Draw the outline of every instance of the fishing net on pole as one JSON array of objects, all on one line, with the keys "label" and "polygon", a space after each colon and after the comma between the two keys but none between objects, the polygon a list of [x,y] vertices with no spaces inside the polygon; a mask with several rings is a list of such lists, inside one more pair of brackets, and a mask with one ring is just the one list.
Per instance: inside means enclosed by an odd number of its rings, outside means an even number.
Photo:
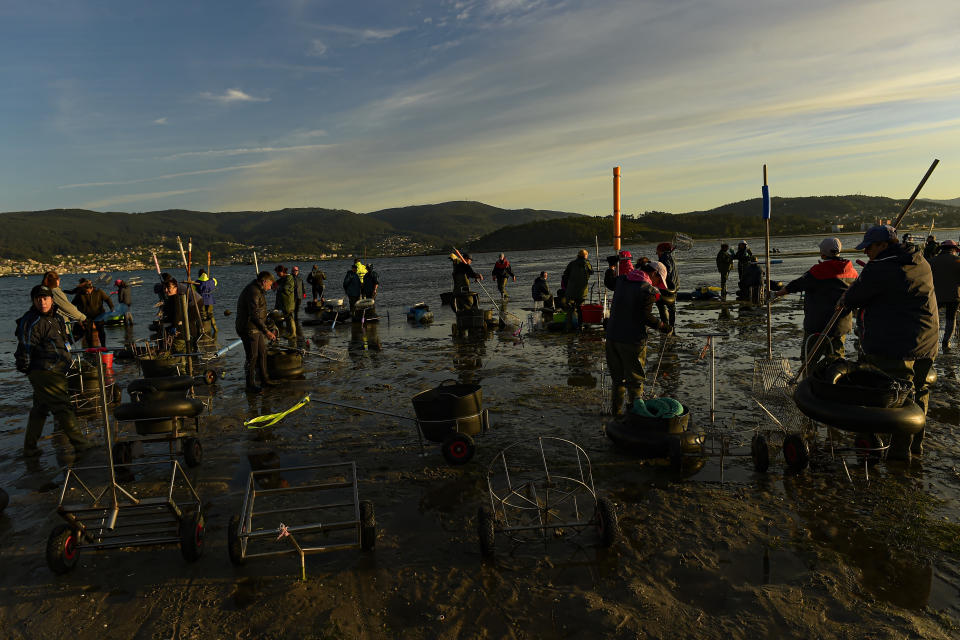
[{"label": "fishing net on pole", "polygon": [[682,251],[686,251],[692,249],[694,245],[694,240],[688,235],[677,231],[674,236],[672,242],[675,250]]}]

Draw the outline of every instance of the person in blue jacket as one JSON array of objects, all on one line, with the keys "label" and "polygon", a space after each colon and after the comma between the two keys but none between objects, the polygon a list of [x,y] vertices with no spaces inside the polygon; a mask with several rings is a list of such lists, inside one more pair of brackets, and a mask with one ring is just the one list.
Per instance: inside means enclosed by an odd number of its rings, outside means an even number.
[{"label": "person in blue jacket", "polygon": [[214,306],[215,302],[214,293],[218,283],[216,279],[209,276],[204,269],[199,270],[198,284],[196,285],[197,291],[201,297],[202,304],[201,311],[201,317],[203,321],[209,321],[212,331],[212,335],[215,337],[217,333],[217,326],[215,321]]}]

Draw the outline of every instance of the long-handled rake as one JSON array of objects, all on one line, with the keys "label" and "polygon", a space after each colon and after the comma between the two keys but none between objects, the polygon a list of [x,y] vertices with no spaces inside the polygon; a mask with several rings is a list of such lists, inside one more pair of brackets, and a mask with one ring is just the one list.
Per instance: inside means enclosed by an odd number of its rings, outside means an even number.
[{"label": "long-handled rake", "polygon": [[[490,300],[493,306],[497,309],[499,318],[498,323],[499,328],[502,329],[506,327],[505,317],[509,316],[513,324],[518,325],[523,321],[517,315],[507,311],[497,304],[495,300],[484,286],[481,281],[477,280],[476,282],[481,289],[487,296]],[[457,256],[462,262],[466,263],[461,253],[453,246],[453,250]]]}]

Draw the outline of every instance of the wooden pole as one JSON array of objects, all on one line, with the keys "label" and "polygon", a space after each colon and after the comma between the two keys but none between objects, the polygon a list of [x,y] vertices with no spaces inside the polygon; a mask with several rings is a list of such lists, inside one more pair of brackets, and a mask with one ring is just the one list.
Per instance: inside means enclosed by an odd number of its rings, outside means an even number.
[{"label": "wooden pole", "polygon": [[621,168],[617,166],[613,168],[613,206],[614,228],[614,250],[619,252],[621,248],[621,203],[620,192]]}]

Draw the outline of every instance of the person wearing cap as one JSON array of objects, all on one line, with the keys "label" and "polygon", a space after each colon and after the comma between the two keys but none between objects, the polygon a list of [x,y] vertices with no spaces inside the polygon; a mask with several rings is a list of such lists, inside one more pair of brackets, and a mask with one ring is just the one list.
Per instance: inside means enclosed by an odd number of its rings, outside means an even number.
[{"label": "person wearing cap", "polygon": [[716,261],[717,269],[720,275],[721,289],[721,297],[725,298],[727,291],[727,280],[733,264],[734,256],[727,243],[722,243],[719,251],[716,257]]},{"label": "person wearing cap", "polygon": [[366,265],[367,272],[361,283],[362,284],[361,288],[363,297],[370,299],[375,299],[379,291],[379,276],[371,263]]},{"label": "person wearing cap", "polygon": [[588,260],[588,253],[587,249],[581,249],[576,258],[566,266],[562,279],[562,286],[567,305],[566,329],[573,327],[573,315],[575,312],[578,326],[582,326],[581,306],[587,297],[592,272],[592,268]]},{"label": "person wearing cap", "polygon": [[742,240],[739,244],[733,258],[738,262],[738,277],[740,281],[744,278],[744,273],[752,258],[753,254],[746,241]]},{"label": "person wearing cap", "polygon": [[132,288],[128,283],[121,279],[117,279],[114,284],[117,288],[117,295],[118,307],[123,304],[124,316],[124,321],[126,325],[133,325],[133,316],[130,310],[132,305]]},{"label": "person wearing cap", "polygon": [[210,276],[204,269],[200,269],[197,280],[196,290],[201,299],[201,317],[204,322],[210,322],[212,336],[216,337],[218,330],[215,319],[214,307],[215,303],[215,291],[218,285],[218,281]]},{"label": "person wearing cap", "polygon": [[952,349],[952,340],[956,327],[956,319],[960,298],[960,252],[960,245],[952,240],[945,240],[940,246],[938,255],[930,262],[935,292],[938,308],[945,312],[945,323],[943,335],[941,342],[941,349],[945,352]]},{"label": "person wearing cap", "polygon": [[322,304],[324,290],[326,277],[325,272],[322,271],[317,264],[314,264],[310,273],[307,277],[307,283],[311,285],[314,305]]},{"label": "person wearing cap", "polygon": [[356,268],[356,273],[362,284],[363,281],[367,272],[366,268],[361,261],[360,258],[355,258],[353,263]]},{"label": "person wearing cap", "polygon": [[515,282],[516,278],[509,261],[502,252],[500,253],[491,273],[496,280],[499,292],[502,298],[507,298],[506,289],[506,282],[509,276]]},{"label": "person wearing cap", "polygon": [[264,294],[274,286],[274,276],[268,271],[261,271],[254,280],[245,287],[238,298],[235,325],[236,331],[243,344],[246,358],[244,368],[247,392],[260,393],[261,387],[256,384],[256,377],[259,373],[261,385],[275,386],[280,383],[270,380],[267,369],[266,340],[273,340],[277,337],[267,326],[267,304]]},{"label": "person wearing cap", "polygon": [[44,285],[36,285],[31,292],[32,307],[17,321],[15,361],[17,370],[27,375],[33,389],[33,404],[30,411],[24,437],[24,456],[35,457],[40,455],[38,443],[48,413],[53,415],[56,430],[63,432],[78,452],[92,446],[78,427],[70,400],[66,373],[72,363],[69,338],[65,323],[54,302],[52,289]]},{"label": "person wearing cap", "polygon": [[628,274],[617,276],[610,314],[606,324],[606,337],[605,352],[607,364],[611,375],[611,413],[615,416],[623,415],[625,394],[630,405],[642,395],[645,372],[647,328],[658,329],[663,332],[670,332],[670,326],[653,315],[653,308],[659,294],[652,284],[649,275],[640,269],[633,269]]},{"label": "person wearing cap", "polygon": [[[939,317],[932,272],[919,247],[900,243],[895,229],[888,225],[875,225],[866,231],[863,241],[856,247],[870,257],[858,280],[849,287],[842,299],[843,306],[857,310],[861,322],[860,361],[878,367],[893,378],[908,380],[913,384],[916,401],[926,413],[929,403],[927,377],[938,351]],[[887,456],[888,460],[909,460],[911,454],[921,455],[924,431],[911,435],[894,433]]]},{"label": "person wearing cap", "polygon": [[544,309],[553,309],[554,304],[554,300],[547,283],[548,273],[543,270],[534,281],[532,288],[532,297],[534,302],[541,302]]},{"label": "person wearing cap", "polygon": [[103,322],[98,322],[93,319],[104,312],[103,305],[107,305],[111,311],[115,308],[111,298],[89,280],[83,279],[72,302],[87,318],[83,325],[85,334],[83,339],[84,345],[88,347],[97,346],[105,346],[105,332]]},{"label": "person wearing cap", "polygon": [[[790,282],[774,294],[777,298],[805,290],[803,333],[800,355],[803,362],[807,361],[808,353],[824,330],[835,312],[839,300],[859,275],[850,261],[840,257],[842,246],[839,238],[825,238],[819,243],[820,261],[800,277]],[[811,363],[818,361],[822,357],[833,359],[843,358],[845,353],[844,342],[853,325],[852,313],[846,309],[831,329]]]},{"label": "person wearing cap", "polygon": [[472,256],[468,253],[462,253],[462,262],[455,253],[450,256],[453,263],[453,275],[454,311],[458,313],[472,309],[475,297],[470,288],[470,279],[477,281],[482,281],[484,277],[472,268]]},{"label": "person wearing cap", "polygon": [[83,323],[86,319],[86,315],[81,312],[78,308],[69,301],[65,293],[60,286],[60,275],[55,271],[49,271],[45,273],[42,284],[50,289],[52,293],[54,304],[57,308],[58,312],[65,321],[69,335],[73,336],[71,323],[76,322]]},{"label": "person wearing cap", "polygon": [[923,252],[925,258],[929,261],[933,260],[940,252],[940,245],[937,241],[935,235],[929,235],[926,240]]},{"label": "person wearing cap", "polygon": [[658,260],[666,269],[667,274],[663,279],[665,287],[661,291],[661,295],[657,302],[658,309],[662,320],[673,327],[676,320],[676,298],[679,285],[679,272],[673,256],[673,245],[667,241],[658,245],[656,249]]},{"label": "person wearing cap", "polygon": [[291,338],[296,338],[295,305],[295,297],[296,283],[284,265],[276,265],[275,270],[277,276],[276,285],[275,309],[280,310],[283,314],[284,337]]}]

